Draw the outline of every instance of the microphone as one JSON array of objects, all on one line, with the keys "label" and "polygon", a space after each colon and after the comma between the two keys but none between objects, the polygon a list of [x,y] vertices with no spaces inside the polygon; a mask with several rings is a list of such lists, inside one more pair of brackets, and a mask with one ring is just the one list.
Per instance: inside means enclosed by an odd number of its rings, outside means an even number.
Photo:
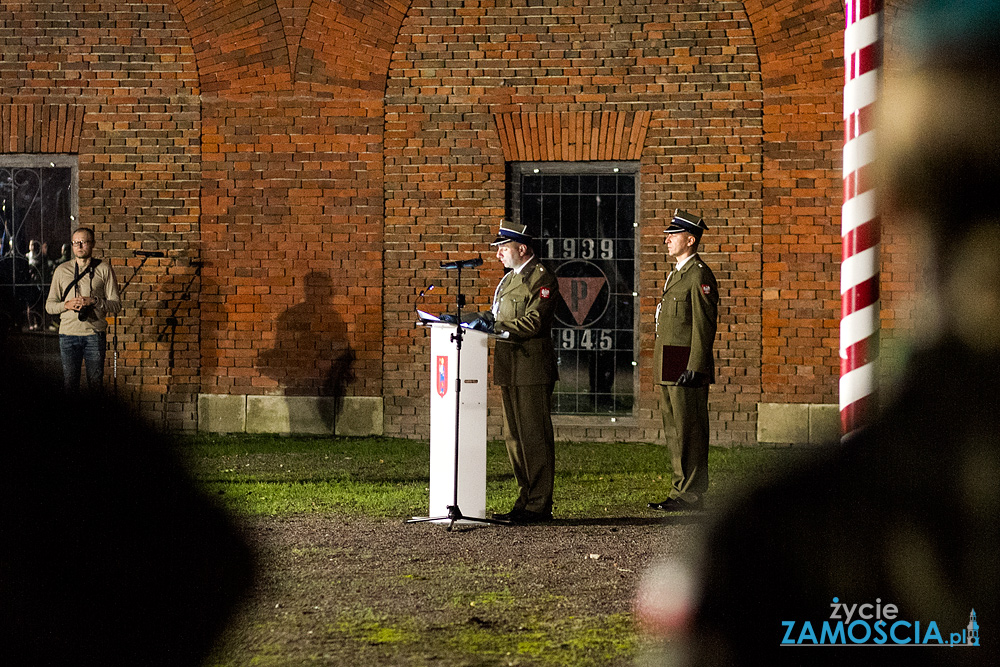
[{"label": "microphone", "polygon": [[140,256],[150,258],[161,258],[166,256],[163,251],[153,251],[135,250],[134,253],[135,256]]},{"label": "microphone", "polygon": [[424,289],[420,291],[415,302],[416,306],[416,311],[418,315],[419,322],[422,323],[436,319],[433,315],[420,309],[420,305],[425,295],[435,288],[435,284],[430,284]]},{"label": "microphone", "polygon": [[477,258],[447,262],[441,264],[440,268],[447,270],[466,268],[474,268],[483,264],[483,259],[479,257]]}]

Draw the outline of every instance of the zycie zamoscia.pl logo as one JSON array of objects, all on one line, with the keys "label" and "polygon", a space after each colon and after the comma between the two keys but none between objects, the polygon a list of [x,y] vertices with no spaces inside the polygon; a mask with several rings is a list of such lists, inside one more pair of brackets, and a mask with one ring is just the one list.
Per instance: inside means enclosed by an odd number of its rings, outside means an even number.
[{"label": "zycie zamoscia.pl logo", "polygon": [[873,646],[896,645],[959,646],[976,647],[980,645],[979,630],[975,609],[971,610],[968,625],[959,631],[949,633],[946,640],[936,621],[923,622],[900,619],[898,608],[895,604],[883,604],[878,597],[874,603],[849,604],[834,597],[831,604],[832,611],[829,617],[820,624],[809,621],[780,621],[784,629],[781,646],[851,646],[868,645]]}]

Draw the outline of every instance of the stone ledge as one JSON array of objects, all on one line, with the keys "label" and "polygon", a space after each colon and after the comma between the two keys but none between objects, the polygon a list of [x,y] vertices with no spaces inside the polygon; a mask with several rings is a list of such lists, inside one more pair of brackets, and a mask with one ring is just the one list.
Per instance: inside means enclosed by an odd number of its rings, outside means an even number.
[{"label": "stone ledge", "polygon": [[198,430],[203,432],[216,433],[246,432],[246,396],[235,395],[198,394]]},{"label": "stone ledge", "polygon": [[289,396],[256,396],[201,394],[198,398],[198,431],[214,433],[258,433],[365,436],[384,434],[384,410],[382,397],[344,397],[340,414],[335,416],[334,399],[329,397]]},{"label": "stone ledge", "polygon": [[757,407],[757,441],[762,443],[805,444],[833,444],[840,441],[840,427],[839,406],[835,404],[803,404],[759,403]]},{"label": "stone ledge", "polygon": [[336,420],[336,435],[347,436],[384,435],[384,402],[382,397],[370,397],[358,396],[356,397],[345,397],[341,411]]}]

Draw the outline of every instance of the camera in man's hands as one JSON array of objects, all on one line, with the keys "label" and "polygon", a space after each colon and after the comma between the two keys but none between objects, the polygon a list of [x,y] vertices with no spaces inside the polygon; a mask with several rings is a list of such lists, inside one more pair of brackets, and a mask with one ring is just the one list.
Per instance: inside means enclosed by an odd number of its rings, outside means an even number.
[{"label": "camera in man's hands", "polygon": [[78,317],[80,321],[85,321],[89,319],[94,313],[95,307],[94,305],[87,305],[78,310]]}]

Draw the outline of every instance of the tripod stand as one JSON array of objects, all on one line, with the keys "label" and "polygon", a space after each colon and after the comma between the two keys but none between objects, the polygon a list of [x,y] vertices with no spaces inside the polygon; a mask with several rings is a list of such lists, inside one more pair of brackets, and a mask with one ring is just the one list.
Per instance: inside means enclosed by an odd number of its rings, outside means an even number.
[{"label": "tripod stand", "polygon": [[507,522],[484,518],[467,516],[463,514],[459,506],[459,475],[460,435],[460,420],[462,405],[461,399],[462,383],[462,349],[465,333],[462,323],[462,309],[465,304],[465,298],[461,291],[461,272],[463,265],[467,267],[478,265],[470,263],[457,262],[443,265],[443,268],[456,268],[458,272],[457,278],[458,286],[456,324],[456,328],[449,338],[450,342],[455,343],[455,357],[456,361],[455,388],[454,443],[452,503],[446,506],[447,514],[443,516],[425,517],[410,519],[407,523],[442,521],[449,520],[448,531],[452,530],[457,521],[466,521],[493,524],[507,525]]}]

